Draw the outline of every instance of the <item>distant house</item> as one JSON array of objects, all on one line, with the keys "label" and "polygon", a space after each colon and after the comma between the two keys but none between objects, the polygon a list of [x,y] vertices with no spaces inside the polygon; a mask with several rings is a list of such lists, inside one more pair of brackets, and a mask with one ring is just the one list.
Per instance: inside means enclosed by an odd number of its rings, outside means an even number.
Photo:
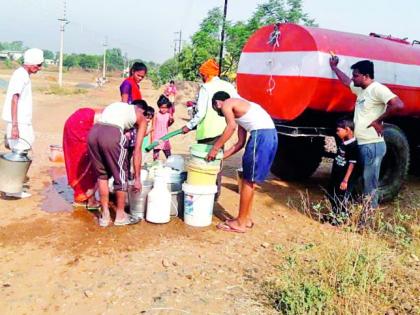
[{"label": "distant house", "polygon": [[58,63],[53,59],[45,59],[44,62],[46,65],[55,65]]},{"label": "distant house", "polygon": [[15,51],[7,50],[4,50],[0,51],[0,60],[7,60],[16,61],[23,57],[24,53],[23,51]]}]

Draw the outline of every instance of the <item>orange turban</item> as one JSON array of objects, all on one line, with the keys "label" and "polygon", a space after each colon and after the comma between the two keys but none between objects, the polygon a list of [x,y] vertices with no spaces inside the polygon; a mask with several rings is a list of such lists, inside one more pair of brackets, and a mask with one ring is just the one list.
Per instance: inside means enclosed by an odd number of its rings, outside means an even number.
[{"label": "orange turban", "polygon": [[200,74],[205,75],[211,77],[218,76],[219,74],[219,66],[215,60],[213,59],[209,59],[201,65],[199,69]]}]

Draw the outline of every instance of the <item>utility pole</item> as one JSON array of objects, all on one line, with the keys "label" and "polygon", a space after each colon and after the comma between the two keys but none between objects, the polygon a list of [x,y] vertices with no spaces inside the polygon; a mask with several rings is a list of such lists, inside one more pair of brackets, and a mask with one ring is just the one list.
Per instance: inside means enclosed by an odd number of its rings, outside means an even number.
[{"label": "utility pole", "polygon": [[177,41],[178,40],[174,39],[174,59],[176,57],[177,51]]},{"label": "utility pole", "polygon": [[[180,54],[182,46],[182,30],[178,31],[180,32],[174,32],[175,35],[179,34],[179,38],[178,39],[174,39],[174,42],[177,43],[178,43],[178,54]],[[175,53],[176,51],[176,43],[175,45]]]},{"label": "utility pole", "polygon": [[63,63],[63,59],[64,41],[64,37],[65,25],[69,23],[70,23],[66,18],[66,0],[64,0],[63,7],[63,18],[59,18],[60,24],[60,45],[59,64],[59,73],[58,82],[60,87],[62,87],[62,81]]},{"label": "utility pole", "polygon": [[177,42],[178,44],[178,51],[177,66],[176,73],[180,72],[179,71],[179,61],[182,45],[182,30],[178,31],[180,32],[174,32],[175,35],[179,34],[179,38],[177,39],[176,37],[174,40],[174,58],[176,57],[177,49]]},{"label": "utility pole", "polygon": [[227,11],[228,0],[225,0],[224,5],[224,12],[222,25],[221,40],[221,44],[219,58],[219,78],[220,76],[222,71],[223,55],[224,42],[225,32],[225,26]]},{"label": "utility pole", "polygon": [[104,81],[106,78],[106,52],[107,48],[106,50],[107,44],[107,37],[105,37],[105,40],[103,44],[104,50],[103,58],[103,62],[102,77]]}]

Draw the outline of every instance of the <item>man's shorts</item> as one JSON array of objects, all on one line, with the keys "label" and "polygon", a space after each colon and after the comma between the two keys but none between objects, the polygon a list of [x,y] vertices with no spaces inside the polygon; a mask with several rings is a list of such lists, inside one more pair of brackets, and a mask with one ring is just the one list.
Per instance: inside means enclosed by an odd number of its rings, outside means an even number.
[{"label": "man's shorts", "polygon": [[94,125],[89,133],[88,140],[88,145],[90,157],[95,171],[98,178],[105,179],[114,178],[114,191],[126,191],[128,187],[128,166],[129,162],[127,153],[128,141],[121,129],[119,127],[107,124],[98,123]]},{"label": "man's shorts", "polygon": [[244,179],[250,182],[263,182],[269,174],[272,163],[276,154],[278,142],[277,133],[276,129],[262,129],[251,131],[251,135],[248,140],[244,154],[242,158],[243,178]]}]

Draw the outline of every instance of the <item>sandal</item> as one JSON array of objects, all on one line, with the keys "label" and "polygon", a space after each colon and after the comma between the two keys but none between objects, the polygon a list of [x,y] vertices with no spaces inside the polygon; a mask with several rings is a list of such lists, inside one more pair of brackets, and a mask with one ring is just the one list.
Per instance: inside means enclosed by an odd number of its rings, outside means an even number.
[{"label": "sandal", "polygon": [[247,232],[246,231],[238,228],[236,228],[228,224],[229,221],[224,221],[226,222],[219,223],[216,227],[221,230],[228,232],[243,233]]},{"label": "sandal", "polygon": [[127,214],[126,218],[122,220],[116,220],[114,221],[114,225],[117,226],[131,225],[136,224],[141,221],[141,218],[135,217],[129,214]]},{"label": "sandal", "polygon": [[85,206],[88,211],[100,211],[101,207],[101,205],[100,204],[94,205],[90,205],[86,204],[86,206]]},{"label": "sandal", "polygon": [[98,218],[98,223],[100,227],[108,227],[111,223],[111,222],[110,218],[106,219],[105,218],[101,216],[101,217]]}]

